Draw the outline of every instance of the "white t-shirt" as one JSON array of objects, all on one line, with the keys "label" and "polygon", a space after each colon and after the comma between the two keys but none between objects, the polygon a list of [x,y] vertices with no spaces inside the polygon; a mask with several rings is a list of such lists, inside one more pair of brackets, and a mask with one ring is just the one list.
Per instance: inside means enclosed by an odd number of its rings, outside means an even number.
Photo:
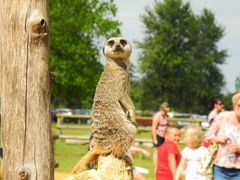
[{"label": "white t-shirt", "polygon": [[188,147],[184,148],[184,150],[182,152],[182,157],[187,159],[187,163],[186,171],[185,180],[207,180],[207,177],[205,176],[200,175],[197,171],[201,165],[201,161],[204,156],[208,151],[205,147],[202,146],[196,149],[192,149]]}]

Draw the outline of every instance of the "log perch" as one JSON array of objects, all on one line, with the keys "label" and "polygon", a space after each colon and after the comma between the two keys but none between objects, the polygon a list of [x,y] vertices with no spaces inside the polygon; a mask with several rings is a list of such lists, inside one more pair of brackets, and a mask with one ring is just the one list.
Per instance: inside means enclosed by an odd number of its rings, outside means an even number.
[{"label": "log perch", "polygon": [[98,168],[97,170],[91,169],[93,170],[87,170],[77,174],[69,177],[64,180],[67,180],[113,180],[132,180],[133,178],[132,167],[131,167],[125,163],[125,161],[114,157],[113,155],[108,155],[110,156],[100,156],[98,160]]}]

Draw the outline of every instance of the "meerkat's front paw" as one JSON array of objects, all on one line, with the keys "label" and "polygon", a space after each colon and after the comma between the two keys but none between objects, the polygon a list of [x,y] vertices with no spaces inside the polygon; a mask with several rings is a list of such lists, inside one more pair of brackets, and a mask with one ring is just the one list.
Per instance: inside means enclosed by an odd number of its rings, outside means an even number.
[{"label": "meerkat's front paw", "polygon": [[136,124],[135,112],[133,111],[129,111],[129,118],[132,122],[132,123]]}]

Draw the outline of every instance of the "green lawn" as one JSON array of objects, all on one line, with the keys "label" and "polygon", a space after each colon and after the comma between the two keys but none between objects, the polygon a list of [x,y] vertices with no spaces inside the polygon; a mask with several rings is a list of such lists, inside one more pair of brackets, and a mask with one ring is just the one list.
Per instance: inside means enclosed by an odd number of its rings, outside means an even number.
[{"label": "green lawn", "polygon": [[[75,144],[68,144],[63,140],[57,140],[54,144],[54,148],[55,160],[59,163],[59,167],[54,170],[57,172],[63,172],[70,173],[75,164],[76,164],[81,157],[87,153],[87,145]],[[143,157],[141,154],[134,156],[134,165],[136,166],[143,167],[148,169],[150,173],[149,174],[145,174],[144,176],[147,180],[151,180],[155,179],[154,173],[153,170],[154,170],[152,158],[152,154],[153,148],[151,147],[143,147],[150,152],[151,152],[151,156],[148,158]],[[90,130],[65,130],[64,129],[63,134],[74,135],[88,135],[90,134]],[[145,132],[139,133],[137,134],[137,138],[151,138],[150,130],[149,132]],[[53,124],[53,132],[56,132],[56,126],[57,125]],[[183,149],[183,145],[178,148]]]}]

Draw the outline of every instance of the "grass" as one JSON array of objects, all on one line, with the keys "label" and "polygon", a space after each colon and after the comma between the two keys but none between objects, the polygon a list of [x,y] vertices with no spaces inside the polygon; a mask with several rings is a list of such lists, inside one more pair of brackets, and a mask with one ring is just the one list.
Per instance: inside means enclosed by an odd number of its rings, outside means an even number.
[{"label": "grass", "polygon": [[[65,141],[61,140],[57,140],[54,145],[54,149],[55,159],[59,164],[59,167],[54,171],[59,172],[63,172],[70,173],[72,169],[76,164],[81,157],[86,154],[88,150],[87,145],[87,144],[83,145],[79,144],[67,144]],[[134,157],[133,162],[135,166],[146,168],[149,170],[149,174],[144,174],[144,176],[147,180],[151,180],[155,179],[153,162],[152,158],[153,148],[151,147],[144,147],[144,149],[148,150],[151,154],[152,155],[148,158],[144,157],[140,154],[138,154]],[[90,134],[90,130],[65,130],[61,132],[67,135],[88,135]],[[151,134],[150,131],[148,132],[142,132],[137,134],[136,138],[151,138]],[[56,126],[57,125],[53,124],[53,131],[56,132]],[[179,148],[182,149],[184,145],[180,145]]]},{"label": "grass", "polygon": [[72,144],[68,144],[66,143],[62,140],[57,140],[55,143],[55,147],[54,151],[55,159],[59,164],[59,167],[55,170],[58,172],[68,172],[70,173],[72,169],[76,164],[81,157],[87,152],[87,145]]}]

